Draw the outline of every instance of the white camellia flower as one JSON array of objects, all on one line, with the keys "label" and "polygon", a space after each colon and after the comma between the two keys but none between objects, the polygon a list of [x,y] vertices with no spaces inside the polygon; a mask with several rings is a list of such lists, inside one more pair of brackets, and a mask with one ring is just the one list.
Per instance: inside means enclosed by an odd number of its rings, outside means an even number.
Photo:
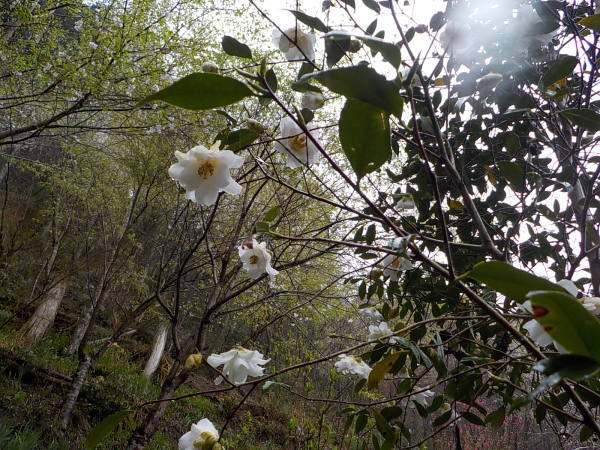
[{"label": "white camellia flower", "polygon": [[600,315],[600,297],[585,297],[581,299],[580,300],[584,308],[594,315]]},{"label": "white camellia flower", "polygon": [[242,187],[232,179],[229,171],[233,168],[240,168],[245,159],[228,150],[219,150],[219,141],[209,149],[201,145],[194,147],[186,153],[176,151],[175,155],[178,161],[169,168],[169,175],[181,185],[186,191],[186,198],[205,206],[213,205],[216,201],[220,191],[235,195],[241,194]]},{"label": "white camellia flower", "polygon": [[567,291],[571,296],[576,297],[577,297],[578,292],[578,288],[573,281],[567,279],[563,279],[558,281],[557,284]]},{"label": "white camellia flower", "polygon": [[335,363],[335,367],[338,373],[343,374],[357,375],[367,380],[372,369],[361,359],[353,356],[349,356],[344,354],[338,356],[339,360]]},{"label": "white camellia flower", "polygon": [[544,22],[538,14],[534,7],[530,4],[525,4],[519,8],[516,19],[513,25],[509,30],[511,32],[522,38],[526,47],[534,45],[538,46],[547,45],[553,38],[556,32],[545,33],[547,34],[534,34],[535,28],[540,26]]},{"label": "white camellia flower", "polygon": [[440,35],[440,40],[444,48],[449,52],[456,55],[462,54],[468,50],[472,40],[472,36],[470,36],[470,30],[467,25],[454,21],[450,21],[445,25],[444,29]]},{"label": "white camellia flower", "polygon": [[399,273],[405,271],[409,270],[413,268],[412,262],[408,259],[402,256],[397,256],[389,254],[382,260],[382,264],[384,268],[383,271],[384,276],[389,276],[391,281],[398,281],[399,277]]},{"label": "white camellia flower", "polygon": [[316,37],[313,33],[308,33],[297,27],[293,27],[283,31],[283,35],[278,29],[274,29],[272,33],[272,42],[278,49],[284,53],[287,60],[298,60],[307,59],[311,61],[315,59],[314,46],[316,42]]},{"label": "white camellia flower", "polygon": [[208,73],[217,73],[219,72],[219,68],[214,62],[208,61],[202,64],[201,68],[203,72]]},{"label": "white camellia flower", "polygon": [[[388,338],[393,332],[389,326],[388,322],[381,322],[377,325],[369,325],[368,329],[369,333],[367,338],[369,341],[377,339],[380,340],[384,338]],[[399,341],[398,337],[394,337],[389,338],[391,343],[395,343]]]},{"label": "white camellia flower", "polygon": [[383,320],[383,317],[379,311],[378,311],[373,307],[366,307],[368,308],[363,308],[359,310],[359,312],[364,319],[370,320],[379,321]]},{"label": "white camellia flower", "polygon": [[[229,381],[235,384],[240,384],[245,382],[249,376],[258,377],[264,375],[264,368],[260,366],[268,363],[271,359],[264,359],[264,355],[255,350],[250,350],[237,346],[228,351],[220,354],[212,354],[206,360],[209,365],[216,368],[223,365],[222,371]],[[219,384],[224,380],[220,376],[215,379],[215,384]]]},{"label": "white camellia flower", "polygon": [[178,446],[178,450],[189,450],[214,449],[214,444],[218,442],[219,435],[218,431],[209,419],[205,418],[196,423],[191,425],[191,430],[186,433],[179,439]]},{"label": "white camellia flower", "polygon": [[307,91],[303,93],[301,101],[302,107],[312,110],[317,110],[324,106],[325,100],[323,96],[320,92]]},{"label": "white camellia flower", "polygon": [[431,397],[435,395],[434,391],[429,390],[425,390],[427,391],[420,392],[416,394],[410,395],[409,399],[421,405],[422,407],[427,408],[429,405],[429,397]]},{"label": "white camellia flower", "polygon": [[482,77],[477,80],[477,89],[482,92],[487,92],[491,91],[496,88],[503,78],[502,74],[494,73],[488,73]]},{"label": "white camellia flower", "polygon": [[[550,336],[544,329],[540,323],[537,320],[533,319],[523,325],[523,328],[527,330],[531,338],[535,343],[541,347],[544,347],[553,344],[556,349],[561,353],[567,353],[567,350],[563,347]],[[521,305],[522,309],[530,313],[534,312],[530,301],[528,300]]]},{"label": "white camellia flower", "polygon": [[[280,120],[280,136],[275,144],[274,149],[279,152],[287,155],[286,163],[288,167],[293,169],[305,165],[310,165],[318,162],[321,156],[320,152],[315,145],[295,122],[292,118],[286,116]],[[314,137],[318,140],[318,130],[309,130]]]},{"label": "white camellia flower", "polygon": [[266,273],[273,279],[279,272],[271,266],[271,256],[266,247],[266,243],[259,243],[255,238],[250,241],[244,242],[238,249],[239,256],[243,264],[243,268],[247,271],[250,278],[255,279],[259,278],[264,273]]}]

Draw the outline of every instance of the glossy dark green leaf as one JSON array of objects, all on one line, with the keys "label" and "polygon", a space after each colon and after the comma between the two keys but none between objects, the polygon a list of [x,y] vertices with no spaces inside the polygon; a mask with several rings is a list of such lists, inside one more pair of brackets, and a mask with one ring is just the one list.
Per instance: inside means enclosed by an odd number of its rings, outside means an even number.
[{"label": "glossy dark green leaf", "polygon": [[145,103],[156,100],[160,100],[185,109],[194,110],[207,110],[232,104],[254,94],[249,87],[236,79],[213,73],[195,73],[182,78],[171,85],[145,98],[141,103]]},{"label": "glossy dark green leaf", "polygon": [[571,75],[573,72],[579,61],[576,57],[569,55],[560,55],[549,67],[546,73],[542,76],[541,80],[542,86],[547,87],[558,81]]},{"label": "glossy dark green leaf", "polygon": [[301,80],[305,82],[313,78],[320,82],[332,91],[350,98],[362,101],[377,107],[391,114],[394,114],[400,117],[402,112],[403,101],[400,95],[398,86],[394,83],[387,80],[373,69],[363,65],[358,65],[349,67],[337,68],[305,75]]},{"label": "glossy dark green leaf", "polygon": [[579,24],[584,26],[597,32],[600,32],[600,14],[596,14],[584,18],[582,19],[578,22]]},{"label": "glossy dark green leaf", "polygon": [[485,284],[490,288],[520,303],[522,303],[527,300],[527,294],[531,291],[541,290],[550,291],[565,292],[562,287],[543,278],[538,277],[530,273],[514,267],[506,263],[498,261],[490,261],[476,264],[472,270],[460,276],[459,279],[472,278]]},{"label": "glossy dark green leaf", "polygon": [[300,11],[292,10],[287,10],[290,12],[301,22],[310,27],[321,32],[326,33],[330,30],[320,19],[316,17],[310,16]]},{"label": "glossy dark green leaf", "polygon": [[390,156],[391,149],[390,140],[389,114],[369,104],[356,100],[348,99],[341,113],[339,123],[339,135],[343,150],[359,180],[367,174],[376,170],[384,164]]},{"label": "glossy dark green leaf", "polygon": [[265,75],[265,79],[270,89],[274,92],[276,92],[278,88],[278,83],[276,74],[273,69],[270,69],[266,71]]},{"label": "glossy dark green leaf", "polygon": [[600,321],[583,307],[581,303],[568,294],[554,291],[534,291],[526,295],[531,302],[535,318],[549,335],[569,352],[600,361]]},{"label": "glossy dark green leaf", "polygon": [[517,163],[509,161],[499,161],[497,164],[499,169],[502,176],[507,179],[512,189],[517,192],[523,192],[525,189],[525,175],[523,167]]},{"label": "glossy dark green leaf", "polygon": [[255,131],[245,128],[234,130],[235,131],[224,130],[219,133],[215,139],[215,141],[221,141],[220,147],[225,149],[226,148],[235,152],[247,147],[249,145],[256,141],[260,135]]},{"label": "glossy dark green leaf", "polygon": [[365,43],[374,53],[381,53],[383,59],[391,64],[396,68],[400,67],[401,59],[400,48],[396,45],[379,38],[366,35],[355,35],[341,31],[334,31],[327,34],[326,37],[330,37],[337,40],[338,39],[347,37],[348,39],[351,36]]},{"label": "glossy dark green leaf", "polygon": [[86,449],[94,449],[124,420],[134,411],[130,410],[121,410],[109,415],[92,428],[88,434],[84,445]]},{"label": "glossy dark green leaf", "polygon": [[583,108],[585,109],[569,109],[558,112],[563,117],[576,125],[580,126],[590,131],[595,132],[600,131],[600,115],[593,110]]},{"label": "glossy dark green leaf", "polygon": [[362,0],[365,6],[378,13],[382,10],[381,9],[378,3],[374,0]]},{"label": "glossy dark green leaf", "polygon": [[501,426],[503,422],[505,417],[506,411],[504,406],[503,406],[498,409],[488,414],[485,419],[485,422],[493,426],[494,427],[499,427]]},{"label": "glossy dark green leaf", "polygon": [[567,377],[576,380],[580,380],[585,379],[595,374],[600,368],[600,364],[596,361],[587,357],[575,354],[563,354],[540,361],[532,368],[547,375],[558,373],[562,378]]},{"label": "glossy dark green leaf", "polygon": [[225,52],[230,55],[245,58],[252,59],[252,53],[250,48],[245,44],[241,42],[230,36],[225,35],[222,39],[222,47]]},{"label": "glossy dark green leaf", "polygon": [[476,425],[483,426],[485,426],[485,422],[479,417],[473,413],[469,411],[467,411],[462,414],[462,418],[463,418],[472,423]]},{"label": "glossy dark green leaf", "polygon": [[444,13],[440,11],[441,12],[437,12],[431,17],[429,26],[433,31],[437,31],[442,28],[445,22],[445,15]]}]

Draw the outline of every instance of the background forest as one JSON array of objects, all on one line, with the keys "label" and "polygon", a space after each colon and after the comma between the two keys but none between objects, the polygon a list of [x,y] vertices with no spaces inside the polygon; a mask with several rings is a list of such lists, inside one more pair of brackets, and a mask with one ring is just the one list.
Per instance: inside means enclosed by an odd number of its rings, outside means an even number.
[{"label": "background forest", "polygon": [[600,320],[600,176],[598,70],[600,15],[594,0],[541,1],[515,0],[349,0],[301,1],[217,0],[0,1],[0,449],[195,449],[593,448],[600,437]]}]

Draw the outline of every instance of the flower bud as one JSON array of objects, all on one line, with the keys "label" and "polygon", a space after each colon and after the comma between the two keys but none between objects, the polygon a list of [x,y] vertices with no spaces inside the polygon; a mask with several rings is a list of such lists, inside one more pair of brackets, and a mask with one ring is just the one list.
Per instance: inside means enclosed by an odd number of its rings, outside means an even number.
[{"label": "flower bud", "polygon": [[184,365],[185,370],[191,371],[200,367],[202,360],[202,356],[199,352],[195,354],[190,354],[187,358]]},{"label": "flower bud", "polygon": [[312,110],[316,110],[320,108],[324,105],[325,100],[322,94],[318,92],[307,91],[303,93],[302,98],[302,107]]},{"label": "flower bud", "polygon": [[208,73],[218,73],[219,71],[219,67],[214,63],[210,61],[206,62],[204,62],[201,67],[202,71]]},{"label": "flower bud", "polygon": [[246,122],[247,127],[251,130],[257,133],[261,133],[265,131],[266,131],[267,127],[263,124],[253,119],[247,119]]}]

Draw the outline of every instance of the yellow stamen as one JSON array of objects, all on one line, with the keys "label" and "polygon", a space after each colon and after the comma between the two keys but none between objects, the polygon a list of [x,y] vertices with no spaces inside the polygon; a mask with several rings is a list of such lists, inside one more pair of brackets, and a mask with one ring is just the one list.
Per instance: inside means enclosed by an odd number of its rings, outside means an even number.
[{"label": "yellow stamen", "polygon": [[258,256],[256,255],[252,255],[254,256],[251,256],[249,261],[250,261],[251,264],[257,264],[259,260]]},{"label": "yellow stamen", "polygon": [[306,135],[302,134],[303,135],[298,135],[292,138],[291,140],[291,144],[290,146],[292,151],[297,152],[302,152],[306,151]]},{"label": "yellow stamen", "polygon": [[214,175],[214,173],[216,166],[216,160],[212,159],[207,159],[202,162],[199,167],[197,171],[198,175],[204,179],[206,180],[209,177]]}]

